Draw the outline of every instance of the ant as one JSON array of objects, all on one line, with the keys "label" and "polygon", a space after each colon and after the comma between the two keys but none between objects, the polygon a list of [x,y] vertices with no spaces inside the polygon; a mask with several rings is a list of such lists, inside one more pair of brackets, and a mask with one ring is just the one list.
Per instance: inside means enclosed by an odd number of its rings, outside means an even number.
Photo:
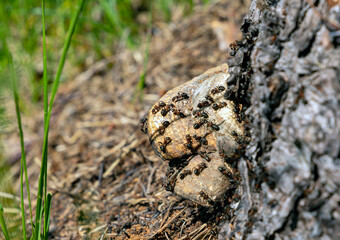
[{"label": "ant", "polygon": [[181,180],[182,178],[182,180],[187,176],[192,174],[192,171],[190,170],[183,170],[183,174],[182,172],[179,176]]},{"label": "ant", "polygon": [[190,135],[188,134],[187,133],[186,138],[187,143],[185,144],[186,148],[190,149],[191,150],[193,148],[192,143],[192,139]]},{"label": "ant", "polygon": [[161,112],[162,116],[166,116],[169,111],[170,113],[170,109],[171,111],[175,106],[172,104],[168,104],[170,105],[167,105],[163,108]]},{"label": "ant", "polygon": [[205,111],[201,110],[195,110],[193,113],[193,116],[194,114],[196,118],[197,117],[209,118],[209,116]]},{"label": "ant", "polygon": [[153,109],[152,108],[152,113],[155,114],[162,108],[166,106],[166,104],[162,101],[158,102],[158,105],[155,105]]},{"label": "ant", "polygon": [[174,177],[172,178],[171,178],[169,182],[163,185],[167,191],[169,191],[173,192],[174,191],[176,180],[175,182],[176,178]]},{"label": "ant", "polygon": [[221,86],[219,86],[211,90],[211,92],[213,95],[223,92],[225,89],[225,87]]},{"label": "ant", "polygon": [[146,116],[144,116],[140,121],[140,130],[145,133],[147,132],[147,131],[146,121],[148,120]]},{"label": "ant", "polygon": [[214,103],[212,106],[213,109],[216,110],[217,110],[226,106],[228,104],[225,102],[221,102],[223,103]]},{"label": "ant", "polygon": [[208,155],[204,152],[199,155],[206,160],[208,162],[212,161],[211,160]]},{"label": "ant", "polygon": [[234,109],[233,109],[236,114],[239,114],[240,113],[240,109],[238,104],[235,104],[234,107]]},{"label": "ant", "polygon": [[203,100],[205,101],[200,101],[197,105],[198,108],[203,108],[209,106],[210,106],[211,103],[207,102],[209,101]]},{"label": "ant", "polygon": [[214,101],[214,100],[210,95],[206,95],[205,98],[209,101],[213,103]]},{"label": "ant", "polygon": [[212,128],[213,130],[218,131],[220,130],[220,127],[218,125],[211,123],[213,122],[209,122],[208,121],[207,126]]},{"label": "ant", "polygon": [[192,137],[194,137],[196,141],[197,141],[201,144],[206,145],[208,145],[208,142],[205,137],[197,136],[196,134]]},{"label": "ant", "polygon": [[207,167],[206,163],[203,162],[199,164],[198,167],[194,169],[194,173],[197,177],[206,167],[207,169]]},{"label": "ant", "polygon": [[236,42],[234,42],[229,45],[231,50],[229,54],[232,56],[235,56],[236,52],[237,52],[239,47]]},{"label": "ant", "polygon": [[181,119],[182,118],[185,118],[186,116],[184,113],[177,109],[172,109],[173,114],[175,115],[179,115]]},{"label": "ant", "polygon": [[208,195],[202,191],[200,191],[199,195],[210,204],[212,205],[214,202],[210,199]]},{"label": "ant", "polygon": [[158,104],[159,107],[165,107],[167,105],[162,101],[161,100]]},{"label": "ant", "polygon": [[221,166],[219,166],[218,169],[225,177],[230,178],[232,177],[232,174],[223,167]]},{"label": "ant", "polygon": [[159,134],[162,135],[163,135],[165,131],[165,127],[164,126],[160,126],[158,130],[159,130]]},{"label": "ant", "polygon": [[152,108],[152,113],[155,114],[162,108],[158,106],[160,105],[155,105],[153,109]]},{"label": "ant", "polygon": [[169,137],[166,137],[163,142],[164,143],[159,142],[160,145],[161,143],[160,149],[164,154],[166,151],[166,146],[173,140]]},{"label": "ant", "polygon": [[163,128],[167,128],[170,124],[170,122],[169,121],[165,121],[163,123],[162,121],[162,125],[165,127]]},{"label": "ant", "polygon": [[168,168],[166,174],[165,173],[166,177],[169,177],[175,173],[175,171],[173,167],[169,167],[171,168]]},{"label": "ant", "polygon": [[189,98],[188,94],[184,93],[178,92],[178,95],[172,98],[172,101],[176,102],[181,101],[185,99],[189,99]]},{"label": "ant", "polygon": [[200,139],[200,143],[203,145],[208,145],[208,140],[207,142],[206,137],[205,139],[204,137]]},{"label": "ant", "polygon": [[193,138],[198,141],[202,140],[201,139],[201,137],[196,135],[197,134],[193,135]]},{"label": "ant", "polygon": [[202,120],[200,121],[195,123],[193,126],[194,129],[198,129],[207,122],[206,120]]}]

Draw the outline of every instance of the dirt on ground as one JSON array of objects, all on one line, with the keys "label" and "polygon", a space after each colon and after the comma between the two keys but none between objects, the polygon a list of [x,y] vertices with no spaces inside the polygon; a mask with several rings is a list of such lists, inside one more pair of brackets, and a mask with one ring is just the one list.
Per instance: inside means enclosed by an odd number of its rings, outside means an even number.
[{"label": "dirt on ground", "polygon": [[[111,58],[99,61],[76,77],[61,85],[54,105],[49,142],[49,173],[48,186],[53,195],[50,233],[52,239],[207,239],[216,239],[218,230],[217,226],[220,220],[228,216],[223,212],[214,212],[183,199],[164,189],[162,185],[168,164],[155,155],[151,147],[147,136],[139,130],[140,119],[161,96],[174,87],[189,80],[210,68],[224,63],[228,55],[229,44],[242,36],[239,30],[244,14],[248,11],[250,1],[229,1],[225,0],[206,6],[196,6],[193,15],[186,18],[179,16],[170,24],[160,23],[154,25],[150,46],[150,54],[147,68],[146,83],[142,101],[136,93],[136,89],[143,67],[143,51],[126,50],[123,45]],[[43,132],[43,112],[26,120],[26,141],[29,179],[31,183],[36,183],[39,175],[39,170]],[[8,134],[5,145],[12,145],[9,158],[15,178],[19,179],[20,150],[17,132],[13,131]],[[37,186],[32,186],[32,199],[35,199]]]}]

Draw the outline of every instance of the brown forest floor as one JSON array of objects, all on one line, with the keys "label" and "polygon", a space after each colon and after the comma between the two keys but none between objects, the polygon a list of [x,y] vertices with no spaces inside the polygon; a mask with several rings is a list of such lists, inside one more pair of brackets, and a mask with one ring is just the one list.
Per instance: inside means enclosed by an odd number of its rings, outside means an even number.
[{"label": "brown forest floor", "polygon": [[[226,49],[221,48],[223,44],[227,45],[240,37],[239,27],[244,15],[248,10],[249,1],[229,1],[225,0],[208,7],[196,7],[193,15],[187,18],[178,17],[172,24],[159,24],[151,41],[150,56],[147,73],[145,93],[143,102],[139,101],[133,102],[134,93],[142,68],[141,56],[129,50],[121,50],[110,59],[99,61],[76,78],[61,85],[54,107],[49,140],[49,190],[53,193],[51,228],[51,237],[57,239],[78,239],[82,238],[95,239],[102,237],[109,239],[146,239],[153,236],[157,239],[179,239],[187,235],[187,239],[215,239],[216,226],[221,217],[165,191],[162,185],[167,164],[154,154],[147,137],[139,129],[139,120],[165,92],[178,85],[185,82],[211,68],[223,63],[228,56]],[[30,131],[26,131],[26,140],[29,176],[31,182],[37,182],[39,171],[38,167],[41,154],[43,124],[42,113],[25,120]],[[15,143],[9,158],[16,178],[19,179],[19,142],[16,131],[7,136],[7,145]],[[32,186],[33,200],[36,186]]]}]

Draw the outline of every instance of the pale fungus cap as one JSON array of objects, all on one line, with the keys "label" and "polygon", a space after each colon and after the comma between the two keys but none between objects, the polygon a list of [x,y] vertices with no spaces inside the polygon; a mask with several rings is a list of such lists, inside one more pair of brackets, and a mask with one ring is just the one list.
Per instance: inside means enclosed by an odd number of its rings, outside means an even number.
[{"label": "pale fungus cap", "polygon": [[233,169],[225,162],[225,158],[231,158],[235,155],[244,136],[244,124],[238,115],[242,106],[232,101],[224,99],[228,88],[227,81],[229,76],[227,63],[218,67],[210,69],[201,75],[181,85],[166,93],[149,111],[143,123],[143,127],[149,137],[154,150],[161,157],[166,160],[179,162],[177,170],[170,178],[171,189],[177,194],[205,206],[211,205],[214,201],[219,200],[230,187],[230,182],[228,178],[234,174]]}]

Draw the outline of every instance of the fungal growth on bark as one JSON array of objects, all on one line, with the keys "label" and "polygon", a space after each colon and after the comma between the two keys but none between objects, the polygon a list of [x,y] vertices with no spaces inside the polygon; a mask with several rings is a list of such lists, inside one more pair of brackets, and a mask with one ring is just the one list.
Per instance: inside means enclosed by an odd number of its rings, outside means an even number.
[{"label": "fungal growth on bark", "polygon": [[218,67],[209,70],[188,82],[179,86],[165,94],[149,111],[142,121],[142,131],[147,133],[154,150],[162,159],[169,161],[169,166],[165,188],[185,198],[205,206],[210,206],[222,198],[224,193],[231,188],[235,187],[238,177],[237,169],[230,165],[233,160],[237,160],[240,151],[246,143],[244,118],[242,112],[243,105],[234,100],[230,100],[230,89],[228,83],[230,76],[227,63]]}]

